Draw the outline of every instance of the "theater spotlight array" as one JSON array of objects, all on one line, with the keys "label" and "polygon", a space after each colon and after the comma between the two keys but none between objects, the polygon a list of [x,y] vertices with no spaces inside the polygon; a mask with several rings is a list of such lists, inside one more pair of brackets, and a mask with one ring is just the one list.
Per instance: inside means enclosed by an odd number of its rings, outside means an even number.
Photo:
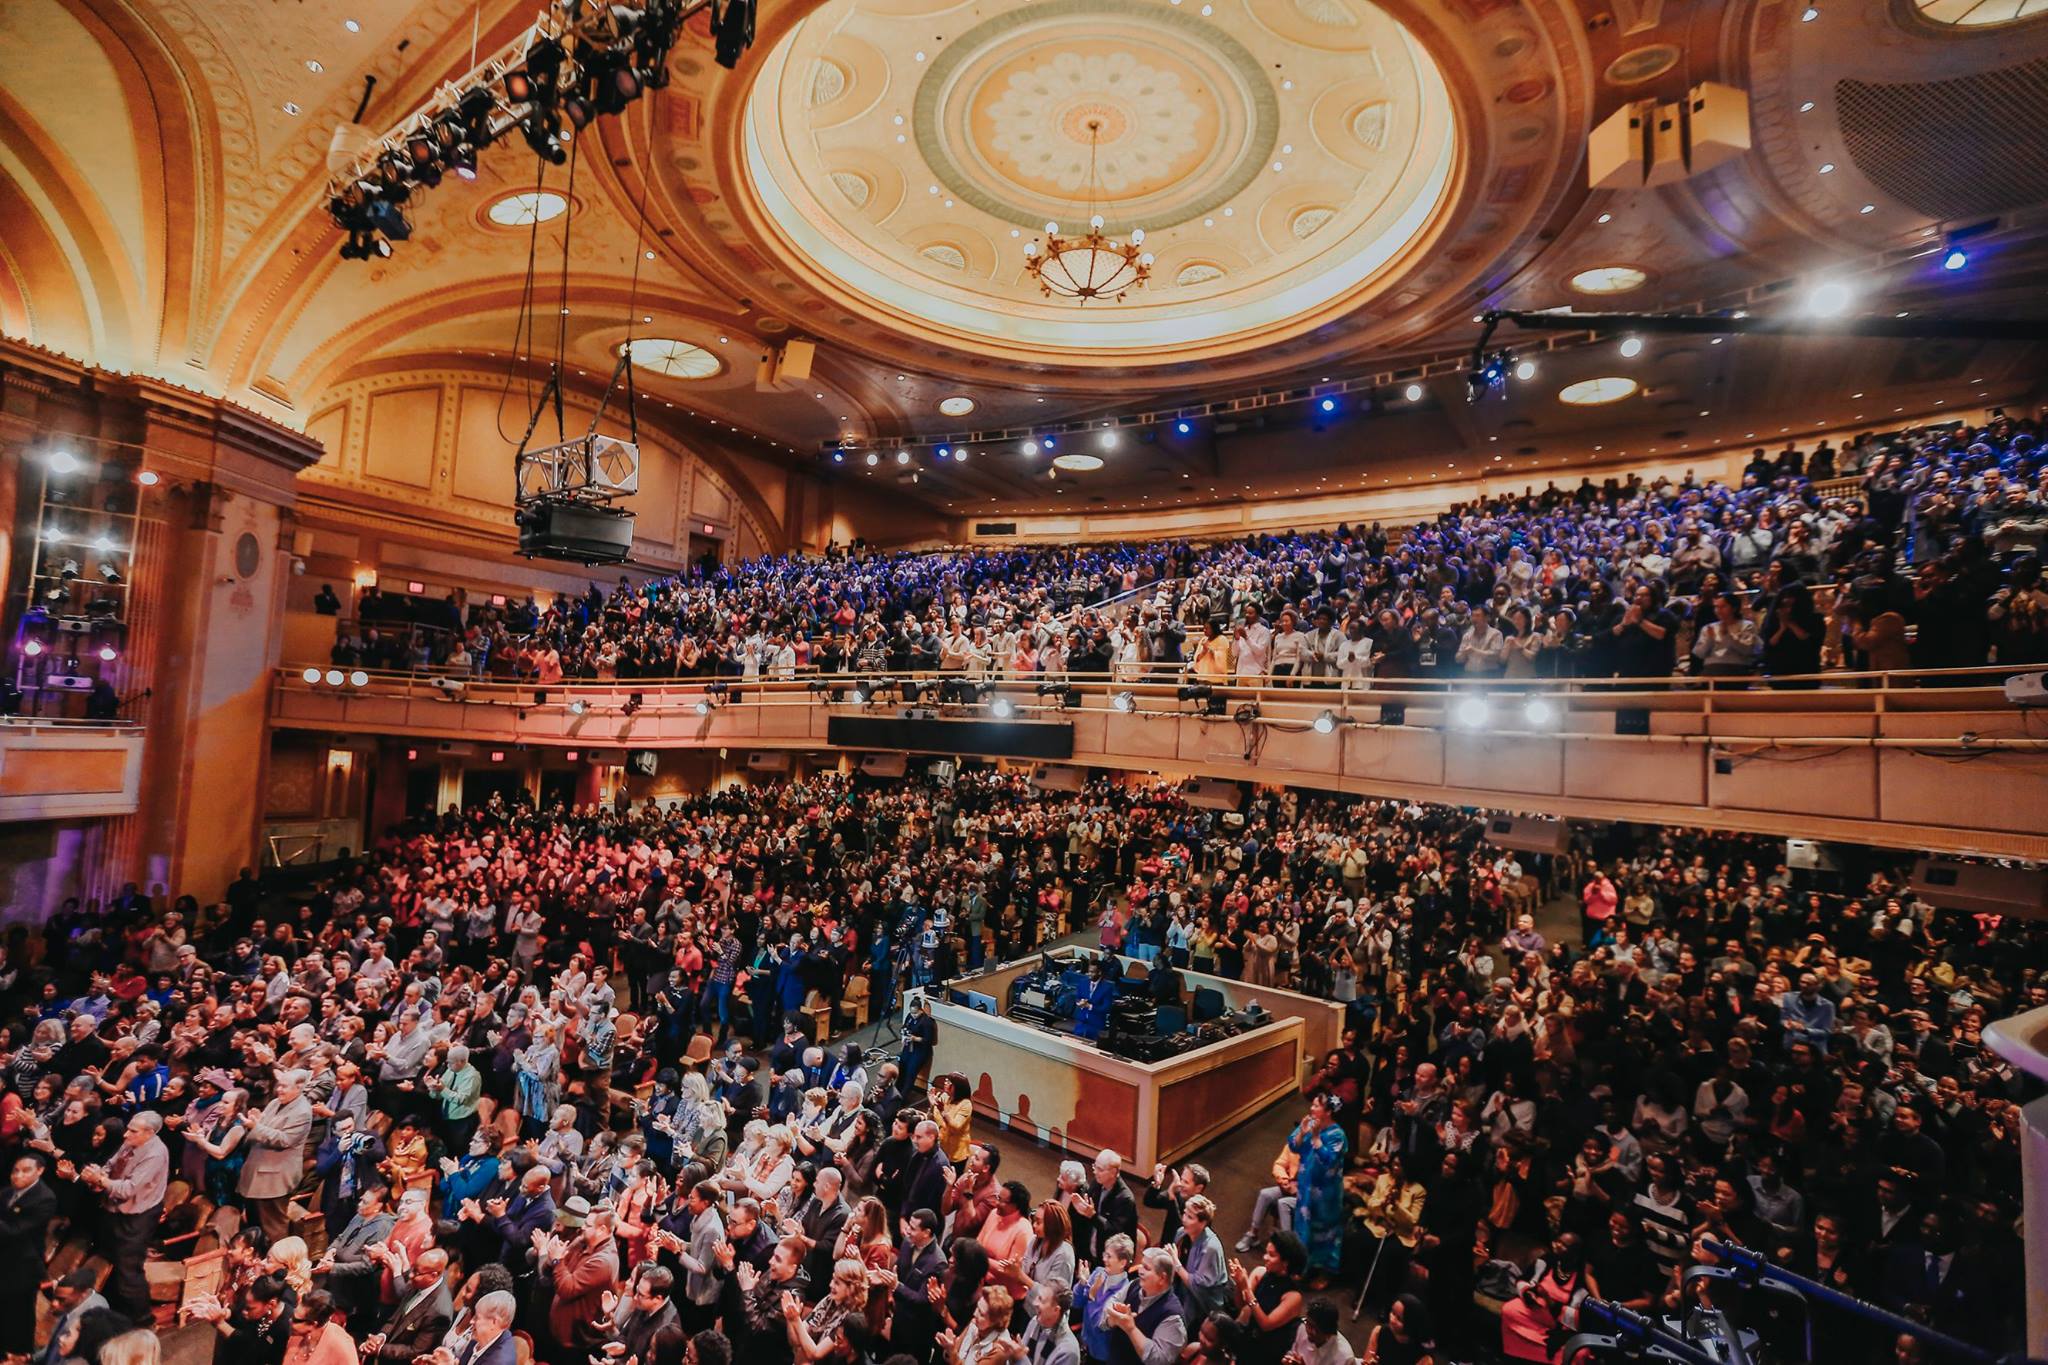
[{"label": "theater spotlight array", "polygon": [[333,222],[347,235],[339,255],[352,261],[386,257],[413,232],[408,212],[418,193],[438,186],[446,174],[475,180],[479,154],[515,130],[538,157],[557,166],[568,160],[568,142],[596,117],[619,114],[646,92],[669,84],[668,57],[685,20],[701,9],[711,8],[719,59],[729,65],[752,39],[754,0],[643,0],[638,4],[591,4],[581,0],[551,0],[535,23],[517,39],[460,80],[447,85],[428,104],[364,150],[329,183],[327,207]]}]

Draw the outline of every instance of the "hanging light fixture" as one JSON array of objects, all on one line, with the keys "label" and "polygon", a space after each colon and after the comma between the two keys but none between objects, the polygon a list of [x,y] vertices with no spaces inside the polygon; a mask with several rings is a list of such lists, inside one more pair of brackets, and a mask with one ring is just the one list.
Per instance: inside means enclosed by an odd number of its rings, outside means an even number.
[{"label": "hanging light fixture", "polygon": [[1088,233],[1077,237],[1060,236],[1056,221],[1045,224],[1045,240],[1025,244],[1026,268],[1046,296],[1072,300],[1083,306],[1092,300],[1120,301],[1129,290],[1145,285],[1155,257],[1143,249],[1144,229],[1134,227],[1127,242],[1104,234],[1104,216],[1095,210],[1099,192],[1097,161],[1101,120],[1091,118],[1086,125],[1090,136],[1087,187]]}]

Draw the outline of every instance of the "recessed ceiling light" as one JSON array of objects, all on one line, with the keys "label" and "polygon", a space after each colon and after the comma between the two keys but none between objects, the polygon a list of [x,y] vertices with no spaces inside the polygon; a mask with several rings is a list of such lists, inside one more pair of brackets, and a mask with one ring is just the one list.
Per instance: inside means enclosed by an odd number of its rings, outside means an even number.
[{"label": "recessed ceiling light", "polygon": [[948,416],[963,416],[972,413],[977,407],[975,400],[964,395],[954,395],[940,401],[938,408],[941,413]]},{"label": "recessed ceiling light", "polygon": [[495,224],[508,227],[529,226],[537,222],[546,222],[566,212],[568,200],[561,194],[551,191],[522,191],[507,195],[493,202],[486,211],[486,216]]},{"label": "recessed ceiling light", "polygon": [[1876,206],[1873,204],[1864,204],[1858,212],[1865,215],[1874,212]]},{"label": "recessed ceiling light", "polygon": [[1815,21],[1820,17],[1820,10],[1816,7],[1808,7],[1802,12],[1801,21],[1808,23]]},{"label": "recessed ceiling light", "polygon": [[1824,162],[1818,168],[1818,173],[1822,175],[1832,173],[1835,169],[1835,164],[1831,162]]},{"label": "recessed ceiling light", "polygon": [[1578,381],[1565,386],[1558,394],[1559,401],[1570,405],[1587,406],[1606,404],[1622,400],[1637,392],[1639,386],[1634,379],[1623,376],[1608,376]]},{"label": "recessed ceiling light", "polygon": [[360,33],[361,27],[357,20],[351,18],[344,20],[344,26],[347,31],[351,33]]},{"label": "recessed ceiling light", "polygon": [[1625,358],[1634,358],[1642,352],[1644,344],[1640,338],[1632,336],[1624,339],[1618,348],[1621,355]]},{"label": "recessed ceiling light", "polygon": [[635,368],[670,378],[686,380],[701,380],[717,375],[724,367],[715,355],[695,344],[673,338],[636,338],[619,349],[629,355]]},{"label": "recessed ceiling light", "polygon": [[315,74],[321,74],[324,70],[324,65],[316,59],[306,59],[304,65],[309,72]]},{"label": "recessed ceiling light", "polygon": [[1069,452],[1057,456],[1052,463],[1058,468],[1070,472],[1091,472],[1102,468],[1105,462],[1098,456],[1083,453]]},{"label": "recessed ceiling light", "polygon": [[1611,222],[1612,214],[1607,212],[1602,212],[1597,218],[1596,222],[1600,224],[1605,224]]},{"label": "recessed ceiling light", "polygon": [[1811,112],[1816,106],[1814,101],[1809,100],[1803,102],[1800,106],[1800,113]]},{"label": "recessed ceiling light", "polygon": [[1623,265],[1609,265],[1582,270],[1569,278],[1570,287],[1580,293],[1592,295],[1608,295],[1628,292],[1641,287],[1647,280],[1646,272],[1634,267]]},{"label": "recessed ceiling light", "polygon": [[287,101],[281,106],[284,113],[291,116],[297,116],[301,111],[301,107],[295,102]]}]

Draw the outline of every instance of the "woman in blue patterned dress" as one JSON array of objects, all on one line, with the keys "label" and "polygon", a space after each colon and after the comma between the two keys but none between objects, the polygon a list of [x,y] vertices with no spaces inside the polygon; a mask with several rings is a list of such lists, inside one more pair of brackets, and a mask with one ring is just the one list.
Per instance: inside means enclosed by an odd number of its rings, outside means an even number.
[{"label": "woman in blue patterned dress", "polygon": [[1335,1097],[1319,1094],[1312,1099],[1309,1113],[1288,1139],[1288,1146],[1300,1159],[1298,1178],[1297,1230],[1308,1247],[1311,1289],[1321,1289],[1340,1268],[1345,1228],[1343,1179],[1348,1155],[1346,1137],[1335,1116],[1340,1103]]}]

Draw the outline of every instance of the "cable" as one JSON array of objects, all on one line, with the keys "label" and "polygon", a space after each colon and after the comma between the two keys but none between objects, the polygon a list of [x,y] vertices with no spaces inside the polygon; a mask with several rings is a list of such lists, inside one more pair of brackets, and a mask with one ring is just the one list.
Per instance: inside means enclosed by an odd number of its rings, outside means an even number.
[{"label": "cable", "polygon": [[508,355],[506,383],[501,390],[496,417],[496,426],[501,440],[509,444],[514,440],[505,431],[502,419],[503,407],[515,377],[524,378],[527,407],[532,407],[532,389],[530,375],[521,370],[521,337],[530,338],[531,312],[537,260],[537,249],[540,220],[537,210],[539,197],[543,190],[548,162],[536,153],[535,210],[529,229],[529,247],[519,309],[512,346]]},{"label": "cable", "polygon": [[[566,320],[569,314],[568,292],[570,255],[574,216],[573,210],[565,213],[559,274],[559,305],[555,354],[553,362],[555,406],[559,441],[567,442],[560,381],[565,368],[566,346]],[[573,205],[573,191],[580,158],[581,136],[571,138],[565,198]]]}]

